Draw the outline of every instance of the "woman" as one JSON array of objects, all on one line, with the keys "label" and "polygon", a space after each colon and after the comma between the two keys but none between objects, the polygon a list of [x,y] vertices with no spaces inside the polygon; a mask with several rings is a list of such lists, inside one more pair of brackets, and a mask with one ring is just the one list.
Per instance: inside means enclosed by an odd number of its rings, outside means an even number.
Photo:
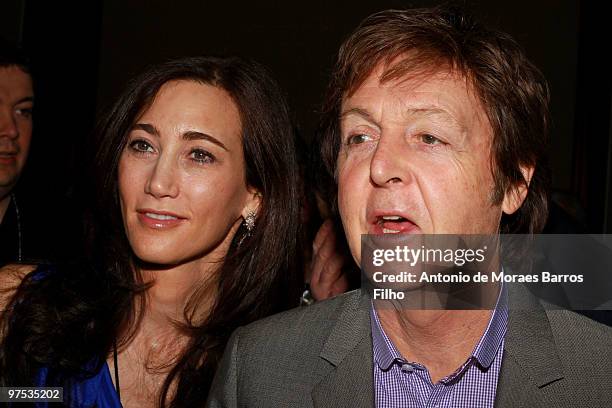
[{"label": "woman", "polygon": [[[199,58],[176,60],[152,68],[133,81],[101,123],[96,143],[93,223],[86,267],[39,268],[23,278],[2,319],[4,340],[0,354],[0,386],[64,386],[64,400],[75,406],[203,406],[214,371],[230,333],[236,327],[296,304],[299,296],[295,245],[299,215],[296,190],[297,180],[292,130],[288,111],[278,87],[260,65],[236,58]],[[4,288],[31,271],[33,267],[12,268],[12,273],[1,273]]]}]

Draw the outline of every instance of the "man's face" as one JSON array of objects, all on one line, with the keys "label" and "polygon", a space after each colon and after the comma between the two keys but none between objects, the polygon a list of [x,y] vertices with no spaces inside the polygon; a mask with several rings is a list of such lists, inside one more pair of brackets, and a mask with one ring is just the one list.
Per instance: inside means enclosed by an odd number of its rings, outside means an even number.
[{"label": "man's face", "polygon": [[33,90],[31,77],[16,66],[0,67],[0,199],[8,195],[16,183],[25,163],[29,149],[32,131]]},{"label": "man's face", "polygon": [[492,234],[497,232],[502,212],[508,205],[506,197],[501,205],[492,205],[493,179],[491,169],[491,152],[492,130],[482,106],[463,76],[442,71],[430,76],[390,81],[383,84],[379,83],[380,67],[372,73],[355,93],[343,101],[341,117],[341,146],[337,162],[338,172],[339,209],[349,245],[356,261],[360,262],[361,234],[386,234],[409,233],[440,234]]}]

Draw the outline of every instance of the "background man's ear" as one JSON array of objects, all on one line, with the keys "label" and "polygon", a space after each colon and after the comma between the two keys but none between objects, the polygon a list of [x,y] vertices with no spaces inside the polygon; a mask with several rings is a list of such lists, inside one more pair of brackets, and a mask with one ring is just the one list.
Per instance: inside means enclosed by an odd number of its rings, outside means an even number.
[{"label": "background man's ear", "polygon": [[504,196],[502,204],[502,211],[506,214],[512,214],[518,210],[523,203],[528,193],[529,185],[535,169],[535,166],[521,166],[521,172],[525,181],[509,186]]}]

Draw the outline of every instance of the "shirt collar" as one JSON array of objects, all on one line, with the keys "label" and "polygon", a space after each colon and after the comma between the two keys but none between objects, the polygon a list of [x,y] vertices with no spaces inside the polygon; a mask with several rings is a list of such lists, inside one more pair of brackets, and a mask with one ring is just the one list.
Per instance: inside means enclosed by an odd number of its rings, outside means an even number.
[{"label": "shirt collar", "polygon": [[487,368],[491,365],[497,353],[503,342],[507,330],[508,314],[507,285],[502,282],[501,289],[497,301],[490,320],[486,329],[482,337],[479,341],[472,353],[472,355],[482,367]]},{"label": "shirt collar", "polygon": [[[496,304],[486,330],[474,349],[471,355],[479,364],[482,368],[488,368],[492,363],[498,351],[502,344],[507,330],[508,316],[507,293],[506,285],[502,281],[501,288]],[[374,360],[381,370],[387,371],[396,360],[404,360],[384,331],[372,301],[370,310]]]},{"label": "shirt collar", "polygon": [[396,359],[402,359],[402,357],[384,331],[378,317],[378,315],[374,307],[372,302],[370,307],[373,348],[374,360],[381,370],[387,371]]}]

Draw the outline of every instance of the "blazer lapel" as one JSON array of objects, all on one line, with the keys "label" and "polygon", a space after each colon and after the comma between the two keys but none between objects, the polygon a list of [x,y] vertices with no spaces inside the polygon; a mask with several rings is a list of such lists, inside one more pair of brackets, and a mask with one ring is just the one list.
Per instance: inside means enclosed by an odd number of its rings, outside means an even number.
[{"label": "blazer lapel", "polygon": [[542,390],[548,385],[563,379],[563,368],[546,313],[537,300],[523,287],[512,284],[509,296],[510,307],[508,329],[504,344],[504,353],[498,383],[495,407],[534,407],[550,405],[551,401],[547,401]]},{"label": "blazer lapel", "polygon": [[320,357],[329,362],[333,368],[329,372],[313,389],[312,394],[313,403],[315,407],[328,407],[332,408],[341,407],[355,407],[372,408],[374,404],[372,343],[369,310],[369,298],[358,291],[348,302],[326,342],[321,352]]}]

